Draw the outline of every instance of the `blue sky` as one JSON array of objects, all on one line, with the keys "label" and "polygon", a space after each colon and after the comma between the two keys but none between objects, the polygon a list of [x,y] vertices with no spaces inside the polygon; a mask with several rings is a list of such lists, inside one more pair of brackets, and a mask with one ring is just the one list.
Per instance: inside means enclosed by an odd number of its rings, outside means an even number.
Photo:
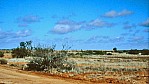
[{"label": "blue sky", "polygon": [[19,46],[19,42],[33,40],[33,45],[42,44],[48,45],[57,44],[56,49],[62,49],[62,44],[66,44],[72,47],[71,49],[79,49],[77,50],[83,49],[87,50],[92,49],[106,50],[110,50],[114,47],[121,49],[149,49],[149,21],[149,0],[0,0],[0,49],[7,48],[14,48]]}]

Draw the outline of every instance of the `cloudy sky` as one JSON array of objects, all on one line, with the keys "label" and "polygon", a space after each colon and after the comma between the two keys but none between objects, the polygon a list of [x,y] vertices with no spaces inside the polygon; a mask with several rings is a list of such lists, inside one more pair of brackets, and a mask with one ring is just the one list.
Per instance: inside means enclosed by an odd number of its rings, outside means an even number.
[{"label": "cloudy sky", "polygon": [[149,49],[149,21],[149,0],[0,0],[0,49],[7,48],[14,48],[19,46],[19,42],[32,40],[34,45],[41,44],[50,45],[55,44],[57,45],[56,49],[62,49],[62,44],[66,44],[72,47],[71,49],[93,49],[106,50],[110,50],[114,47],[121,49]]}]

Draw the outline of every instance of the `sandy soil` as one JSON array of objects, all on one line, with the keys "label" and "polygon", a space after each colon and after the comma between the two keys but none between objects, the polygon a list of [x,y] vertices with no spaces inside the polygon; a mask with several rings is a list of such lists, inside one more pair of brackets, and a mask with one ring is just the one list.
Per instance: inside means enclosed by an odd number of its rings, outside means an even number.
[{"label": "sandy soil", "polygon": [[45,76],[34,74],[27,72],[15,69],[10,68],[5,66],[0,65],[0,84],[88,84],[90,83],[83,82],[76,80],[69,80],[67,79],[68,80],[53,77],[51,76]]}]

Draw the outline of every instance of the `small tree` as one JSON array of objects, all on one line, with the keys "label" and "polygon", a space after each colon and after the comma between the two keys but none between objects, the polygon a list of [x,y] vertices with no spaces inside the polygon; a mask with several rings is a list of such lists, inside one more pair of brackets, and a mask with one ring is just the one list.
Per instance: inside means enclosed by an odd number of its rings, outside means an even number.
[{"label": "small tree", "polygon": [[116,46],[114,49],[113,47],[113,51],[116,52],[117,50]]},{"label": "small tree", "polygon": [[32,44],[31,46],[32,41],[28,41],[24,42],[20,42],[20,47],[16,48],[15,47],[12,51],[12,57],[14,58],[15,57],[19,58],[23,58],[23,57],[32,55],[31,50],[32,52]]},{"label": "small tree", "polygon": [[20,42],[20,47],[22,48],[26,48],[26,43],[24,42]]}]

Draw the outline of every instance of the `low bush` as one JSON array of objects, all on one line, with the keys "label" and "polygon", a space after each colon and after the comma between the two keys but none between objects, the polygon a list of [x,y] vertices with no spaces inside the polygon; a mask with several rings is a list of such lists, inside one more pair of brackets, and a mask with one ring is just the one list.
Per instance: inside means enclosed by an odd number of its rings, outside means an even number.
[{"label": "low bush", "polygon": [[15,64],[10,64],[9,66],[17,67],[17,65]]},{"label": "low bush", "polygon": [[14,48],[12,51],[12,57],[15,58],[23,58],[28,55],[28,50],[25,48],[21,48],[17,47],[19,48]]},{"label": "low bush", "polygon": [[32,60],[27,64],[23,66],[23,70],[27,70],[31,71],[29,70],[38,71],[42,71],[46,68],[45,67],[43,64],[42,66],[43,60],[42,58],[35,58]]},{"label": "low bush", "polygon": [[0,59],[0,64],[7,64],[7,60],[5,59]]},{"label": "low bush", "polygon": [[112,53],[107,53],[107,55],[112,55]]},{"label": "low bush", "polygon": [[0,57],[4,57],[4,53],[0,51]]}]

